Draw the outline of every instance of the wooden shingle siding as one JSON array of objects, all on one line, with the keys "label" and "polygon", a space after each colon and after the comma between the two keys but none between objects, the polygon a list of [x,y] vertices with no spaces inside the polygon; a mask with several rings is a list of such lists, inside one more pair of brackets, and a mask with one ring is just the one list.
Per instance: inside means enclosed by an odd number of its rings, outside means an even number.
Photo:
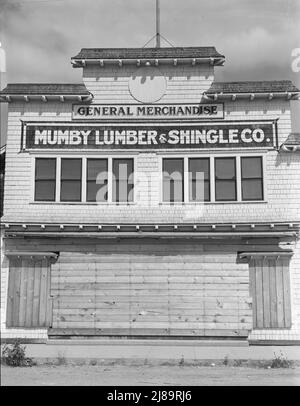
[{"label": "wooden shingle siding", "polygon": [[48,327],[51,321],[52,307],[52,303],[50,297],[50,268],[48,259],[15,258],[11,256],[9,267],[8,299],[7,308],[7,327]]},{"label": "wooden shingle siding", "polygon": [[289,259],[282,257],[277,258],[273,257],[252,258],[250,262],[250,287],[253,299],[253,327],[258,329],[269,328],[291,328],[291,322],[290,281],[289,272]]}]

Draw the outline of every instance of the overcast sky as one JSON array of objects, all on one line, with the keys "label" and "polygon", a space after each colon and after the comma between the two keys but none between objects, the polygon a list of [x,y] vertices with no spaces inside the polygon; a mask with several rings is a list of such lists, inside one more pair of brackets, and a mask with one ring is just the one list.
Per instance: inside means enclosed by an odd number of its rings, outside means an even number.
[{"label": "overcast sky", "polygon": [[[81,80],[81,69],[73,69],[70,64],[70,58],[78,53],[82,47],[141,47],[155,34],[155,0],[0,0],[0,39],[6,51],[7,59],[7,82],[77,82]],[[300,47],[300,0],[161,0],[161,32],[174,46],[215,46],[226,58],[225,67],[216,69],[216,80],[254,80],[291,79],[300,88],[300,74],[292,71],[292,51]]]}]

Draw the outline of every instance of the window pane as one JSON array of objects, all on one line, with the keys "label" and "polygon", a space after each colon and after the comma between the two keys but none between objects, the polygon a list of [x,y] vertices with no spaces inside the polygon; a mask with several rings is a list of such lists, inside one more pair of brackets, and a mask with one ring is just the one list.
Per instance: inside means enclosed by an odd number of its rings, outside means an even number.
[{"label": "window pane", "polygon": [[43,180],[39,180],[35,182],[35,201],[55,201],[55,196],[56,184],[55,180],[53,181]]},{"label": "window pane", "polygon": [[216,158],[215,161],[215,173],[216,179],[221,179],[219,180],[226,179],[235,179],[236,174],[234,173],[236,172],[235,167],[235,158]]},{"label": "window pane", "polygon": [[56,159],[54,158],[37,158],[35,162],[35,179],[38,180],[40,179],[55,180],[56,176]]},{"label": "window pane", "polygon": [[193,176],[193,180],[196,176],[196,174],[197,172],[204,173],[204,179],[207,180],[209,179],[209,158],[191,158],[193,159],[189,159],[189,171]]},{"label": "window pane", "polygon": [[189,201],[210,201],[210,184],[209,180],[210,176],[209,159],[207,158],[193,158],[189,160]]},{"label": "window pane", "polygon": [[108,195],[107,190],[108,164],[107,159],[87,159],[87,201],[92,202],[90,201],[97,202],[103,202],[107,201]]},{"label": "window pane", "polygon": [[88,159],[87,162],[87,180],[96,180],[98,176],[98,180],[102,180],[107,179],[107,174],[108,166],[107,159]]},{"label": "window pane", "polygon": [[241,159],[242,179],[249,178],[262,178],[262,158],[260,157],[242,157]]},{"label": "window pane", "polygon": [[236,185],[235,181],[216,181],[216,200],[219,201],[235,201],[236,199]]},{"label": "window pane", "polygon": [[56,179],[56,158],[37,158],[35,162],[35,201],[55,201]]},{"label": "window pane", "polygon": [[184,177],[183,173],[184,163],[183,159],[173,158],[175,159],[163,159],[163,201],[168,202],[182,202],[184,199],[183,177]]},{"label": "window pane", "polygon": [[216,201],[235,201],[237,197],[236,194],[236,158],[215,158],[215,187]]},{"label": "window pane", "polygon": [[64,180],[81,180],[81,159],[72,159],[68,158],[66,159],[62,159],[61,162],[61,179]]},{"label": "window pane", "polygon": [[76,181],[70,180],[72,181],[62,181],[61,184],[61,201],[81,201],[81,181]]},{"label": "window pane", "polygon": [[94,182],[88,182],[87,187],[87,201],[90,202],[106,202],[108,198],[107,183],[103,184],[97,184]]},{"label": "window pane", "polygon": [[242,199],[245,200],[263,200],[263,187],[262,180],[250,179],[252,180],[244,180],[242,183]]},{"label": "window pane", "polygon": [[82,163],[82,159],[73,159],[67,158],[61,160],[61,201],[81,201],[81,181]]},{"label": "window pane", "polygon": [[113,201],[120,202],[128,202],[133,201],[133,159],[113,159]]}]

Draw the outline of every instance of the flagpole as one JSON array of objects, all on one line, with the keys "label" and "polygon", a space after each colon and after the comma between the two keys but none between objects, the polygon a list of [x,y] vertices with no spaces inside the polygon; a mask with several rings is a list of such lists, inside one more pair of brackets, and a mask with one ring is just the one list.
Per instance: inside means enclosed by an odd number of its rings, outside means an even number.
[{"label": "flagpole", "polygon": [[160,48],[160,0],[156,0],[156,47],[159,48]]}]

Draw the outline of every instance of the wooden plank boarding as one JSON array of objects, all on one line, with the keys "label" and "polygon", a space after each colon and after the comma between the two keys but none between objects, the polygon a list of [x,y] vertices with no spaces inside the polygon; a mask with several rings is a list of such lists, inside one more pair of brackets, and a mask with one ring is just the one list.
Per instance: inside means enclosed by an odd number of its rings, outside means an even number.
[{"label": "wooden plank boarding", "polygon": [[203,255],[202,249],[197,255],[194,247],[193,253],[183,255],[179,246],[169,254],[166,246],[160,245],[159,250],[165,255],[153,255],[151,247],[146,250],[145,246],[140,242],[141,249],[135,248],[135,255],[128,254],[133,248],[124,249],[120,252],[96,253],[84,254],[62,253],[52,274],[51,285],[51,294],[55,297],[53,303],[53,329],[65,327],[70,329],[84,327],[85,331],[97,328],[119,328],[120,334],[125,333],[127,329],[131,335],[137,329],[156,330],[163,326],[166,335],[173,335],[178,325],[182,334],[192,329],[204,336],[206,330],[215,331],[233,331],[241,327],[248,331],[251,327],[252,310],[249,304],[248,268],[243,264],[239,265],[235,263],[236,255],[229,256],[212,253]]}]

